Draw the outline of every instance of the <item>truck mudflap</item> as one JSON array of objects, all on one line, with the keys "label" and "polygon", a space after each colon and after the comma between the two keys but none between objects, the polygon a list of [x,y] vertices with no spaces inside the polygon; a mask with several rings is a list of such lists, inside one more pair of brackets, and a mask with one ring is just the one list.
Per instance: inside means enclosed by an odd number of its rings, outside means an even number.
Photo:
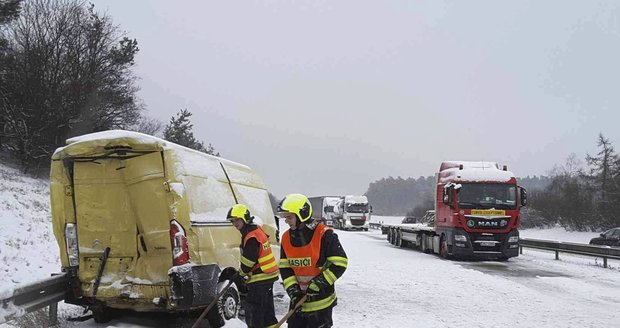
[{"label": "truck mudflap", "polygon": [[172,294],[172,299],[178,309],[188,309],[201,306],[205,306],[213,301],[217,294],[217,286],[221,270],[218,265],[214,264],[204,265],[193,265],[189,264],[171,268],[168,272]]},{"label": "truck mudflap", "polygon": [[508,233],[503,234],[493,233],[468,233],[461,229],[455,229],[447,232],[449,249],[449,253],[453,256],[459,258],[488,259],[495,259],[504,260],[513,257],[517,257],[519,254],[518,240],[519,236],[518,230],[513,230]]}]

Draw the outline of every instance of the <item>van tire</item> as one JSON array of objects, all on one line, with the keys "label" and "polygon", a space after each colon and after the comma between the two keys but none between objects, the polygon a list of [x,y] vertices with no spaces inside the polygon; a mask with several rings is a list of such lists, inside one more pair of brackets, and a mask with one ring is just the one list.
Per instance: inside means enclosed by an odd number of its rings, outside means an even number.
[{"label": "van tire", "polygon": [[92,309],[91,310],[93,319],[96,323],[107,323],[111,321],[113,317],[113,315],[112,310],[104,305],[100,304],[98,304],[90,308]]},{"label": "van tire", "polygon": [[207,315],[207,319],[211,328],[218,328],[224,326],[226,321],[237,317],[240,305],[240,299],[238,291],[236,287],[231,285],[218,301],[217,306],[212,308]]},{"label": "van tire", "polygon": [[240,306],[240,298],[237,289],[233,288],[228,288],[228,289],[221,298],[218,305],[221,313],[225,320],[229,320],[236,317],[238,313]]}]

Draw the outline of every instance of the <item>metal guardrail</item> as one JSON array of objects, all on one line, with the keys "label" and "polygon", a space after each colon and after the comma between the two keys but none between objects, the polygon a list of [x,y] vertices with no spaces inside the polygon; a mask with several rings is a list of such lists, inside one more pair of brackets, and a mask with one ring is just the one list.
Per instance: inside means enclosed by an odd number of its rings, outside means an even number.
[{"label": "metal guardrail", "polygon": [[566,242],[542,240],[526,238],[520,238],[519,244],[521,255],[523,251],[523,247],[554,251],[556,260],[559,260],[559,253],[561,252],[596,257],[601,257],[603,260],[603,267],[607,269],[607,259],[620,259],[620,248],[606,246],[585,244]]},{"label": "metal guardrail", "polygon": [[57,303],[64,300],[65,294],[69,286],[69,280],[65,273],[54,275],[50,278],[16,288],[10,295],[0,295],[0,323],[12,320],[27,313],[32,312],[50,305],[50,320],[53,325],[57,319]]},{"label": "metal guardrail", "polygon": [[381,229],[382,224],[380,223],[371,223],[373,222],[369,223],[369,227],[372,229],[376,229],[377,230]]}]

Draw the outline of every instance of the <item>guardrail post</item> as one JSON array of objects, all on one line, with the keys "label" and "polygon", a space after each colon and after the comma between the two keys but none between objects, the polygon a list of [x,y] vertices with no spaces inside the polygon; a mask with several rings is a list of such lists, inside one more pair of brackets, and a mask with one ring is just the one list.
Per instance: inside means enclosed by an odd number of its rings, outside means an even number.
[{"label": "guardrail post", "polygon": [[603,257],[603,264],[604,268],[607,268],[607,257]]},{"label": "guardrail post", "polygon": [[559,260],[559,251],[556,250],[555,253],[555,260]]},{"label": "guardrail post", "polygon": [[58,323],[58,303],[53,303],[49,305],[49,321],[50,325],[57,325]]},{"label": "guardrail post", "polygon": [[522,256],[523,252],[523,248],[520,244],[519,246],[519,252]]}]

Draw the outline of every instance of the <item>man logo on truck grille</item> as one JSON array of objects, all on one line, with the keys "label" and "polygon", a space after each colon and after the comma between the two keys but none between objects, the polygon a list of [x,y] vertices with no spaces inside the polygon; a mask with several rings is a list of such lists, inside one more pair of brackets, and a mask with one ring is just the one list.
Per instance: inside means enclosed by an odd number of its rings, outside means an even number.
[{"label": "man logo on truck grille", "polygon": [[478,221],[478,226],[481,227],[498,227],[499,225],[499,223],[498,222],[490,221]]},{"label": "man logo on truck grille", "polygon": [[307,257],[303,258],[289,258],[288,260],[290,265],[294,267],[309,267],[312,265],[310,257]]}]

